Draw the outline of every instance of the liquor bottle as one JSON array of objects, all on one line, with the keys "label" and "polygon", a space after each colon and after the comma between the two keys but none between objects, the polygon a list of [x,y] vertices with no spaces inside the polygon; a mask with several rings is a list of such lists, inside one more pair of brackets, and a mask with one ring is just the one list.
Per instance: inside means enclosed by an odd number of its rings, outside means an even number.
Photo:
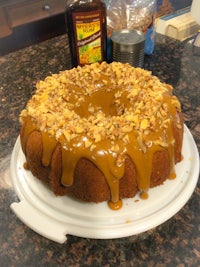
[{"label": "liquor bottle", "polygon": [[82,66],[86,64],[90,64],[96,62],[101,62],[106,60],[106,40],[107,36],[106,31],[106,6],[104,2],[100,0],[70,0],[67,1],[65,13],[69,43],[72,62],[73,67],[76,67],[78,65]]}]

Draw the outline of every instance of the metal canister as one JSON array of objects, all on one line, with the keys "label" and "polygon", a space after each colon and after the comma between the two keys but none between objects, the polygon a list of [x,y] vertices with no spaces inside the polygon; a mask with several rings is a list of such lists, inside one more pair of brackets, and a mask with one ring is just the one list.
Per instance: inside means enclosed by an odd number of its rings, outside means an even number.
[{"label": "metal canister", "polygon": [[144,51],[145,39],[145,35],[143,32],[135,30],[123,29],[125,30],[121,30],[113,32],[111,36],[112,44],[112,60],[124,63],[128,63],[133,66],[136,67],[143,67],[144,61]]}]

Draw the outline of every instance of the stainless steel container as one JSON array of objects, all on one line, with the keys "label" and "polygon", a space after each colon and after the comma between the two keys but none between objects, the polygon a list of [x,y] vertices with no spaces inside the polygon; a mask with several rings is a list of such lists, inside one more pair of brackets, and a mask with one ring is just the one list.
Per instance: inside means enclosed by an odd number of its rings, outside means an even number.
[{"label": "stainless steel container", "polygon": [[126,29],[122,30],[113,32],[111,36],[112,44],[112,60],[124,63],[128,63],[133,66],[136,67],[143,67],[144,59],[144,55],[145,35],[141,31],[131,30]]}]

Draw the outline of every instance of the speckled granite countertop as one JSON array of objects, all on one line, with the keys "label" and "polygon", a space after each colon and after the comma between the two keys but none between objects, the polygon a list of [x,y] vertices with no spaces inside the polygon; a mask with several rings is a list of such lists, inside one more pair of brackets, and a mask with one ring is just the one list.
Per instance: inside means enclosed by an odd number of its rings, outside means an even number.
[{"label": "speckled granite countertop", "polygon": [[[59,244],[43,237],[31,230],[18,219],[10,208],[10,203],[19,201],[11,183],[9,166],[12,150],[19,132],[19,124],[18,117],[26,102],[33,93],[36,81],[44,78],[51,73],[56,73],[69,67],[67,54],[68,50],[66,36],[61,36],[10,54],[0,58],[0,263],[0,267],[45,266],[66,266],[70,267],[89,266],[103,266],[107,267],[114,266],[173,266],[189,266],[193,267],[200,266],[200,186],[199,182],[192,196],[188,202],[178,213],[165,223],[145,233],[135,236],[118,239],[99,240],[83,238],[68,235],[67,240],[64,244]],[[145,68],[150,70],[162,80],[173,85],[175,89],[175,93],[181,101],[186,125],[190,130],[196,142],[198,149],[200,148],[200,56],[193,55],[191,45],[187,42],[182,43],[177,41],[158,36],[155,51],[153,55],[145,59]]]}]

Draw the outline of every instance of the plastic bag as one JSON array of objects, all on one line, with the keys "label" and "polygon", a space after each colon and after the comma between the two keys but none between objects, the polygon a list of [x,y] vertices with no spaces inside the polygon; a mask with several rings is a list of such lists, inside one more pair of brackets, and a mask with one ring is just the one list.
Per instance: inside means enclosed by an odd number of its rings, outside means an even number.
[{"label": "plastic bag", "polygon": [[146,33],[145,48],[145,54],[152,54],[154,48],[155,40],[155,29],[154,24],[156,9],[156,0],[107,0],[107,20],[108,38],[113,31],[123,29],[133,29],[142,31]]}]

